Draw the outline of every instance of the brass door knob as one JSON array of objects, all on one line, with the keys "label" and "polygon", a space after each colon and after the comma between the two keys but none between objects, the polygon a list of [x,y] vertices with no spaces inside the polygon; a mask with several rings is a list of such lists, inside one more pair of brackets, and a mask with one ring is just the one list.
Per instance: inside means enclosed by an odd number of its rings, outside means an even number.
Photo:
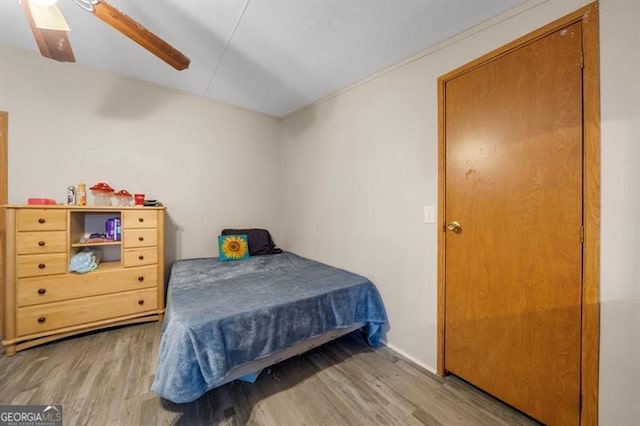
[{"label": "brass door knob", "polygon": [[447,229],[450,231],[457,233],[461,232],[461,224],[457,221],[453,221],[447,225]]}]

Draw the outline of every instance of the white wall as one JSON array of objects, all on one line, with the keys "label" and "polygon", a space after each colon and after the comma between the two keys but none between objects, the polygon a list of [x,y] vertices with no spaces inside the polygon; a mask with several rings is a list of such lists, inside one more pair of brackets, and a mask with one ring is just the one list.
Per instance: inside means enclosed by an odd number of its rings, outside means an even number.
[{"label": "white wall", "polygon": [[633,0],[602,0],[600,8],[601,84],[602,189],[601,262],[601,336],[600,389],[601,425],[640,425],[640,2]]},{"label": "white wall", "polygon": [[[382,294],[391,321],[391,329],[387,337],[390,346],[434,371],[436,364],[436,279],[437,235],[436,224],[423,224],[423,205],[437,205],[437,77],[585,5],[588,1],[531,1],[503,16],[452,39],[425,53],[321,102],[286,117],[283,123],[285,246],[294,252],[364,274],[376,283]],[[601,4],[602,114],[602,329],[599,414],[601,425],[632,425],[640,418],[640,303],[639,244],[640,240],[639,155],[640,86],[639,81],[640,3],[632,0],[603,0]]]},{"label": "white wall", "polygon": [[148,199],[159,199],[167,208],[167,226],[166,243],[167,259],[217,256],[217,236],[224,227],[264,227],[272,230],[276,243],[281,239],[280,212],[280,121],[272,117],[244,110],[75,64],[65,64],[42,58],[37,53],[0,45],[0,110],[9,111],[9,203],[24,204],[28,197],[46,197],[64,201],[67,186],[85,182],[90,186],[98,182],[106,182],[116,189],[124,188],[133,193],[146,193]]}]

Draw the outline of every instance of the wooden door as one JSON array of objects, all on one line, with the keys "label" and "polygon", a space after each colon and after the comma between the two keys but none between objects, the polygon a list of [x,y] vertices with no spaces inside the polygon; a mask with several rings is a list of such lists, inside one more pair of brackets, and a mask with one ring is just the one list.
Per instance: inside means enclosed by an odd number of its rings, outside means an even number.
[{"label": "wooden door", "polygon": [[444,368],[548,425],[579,424],[582,257],[582,161],[583,156],[582,107],[581,26],[578,22],[483,64],[446,82],[445,88],[445,223],[459,222],[460,230],[445,233],[445,289]]},{"label": "wooden door", "polygon": [[[0,206],[7,203],[8,193],[8,160],[7,156],[8,152],[8,114],[0,110]],[[5,209],[0,207],[0,335],[4,335],[4,305],[5,261]]]}]

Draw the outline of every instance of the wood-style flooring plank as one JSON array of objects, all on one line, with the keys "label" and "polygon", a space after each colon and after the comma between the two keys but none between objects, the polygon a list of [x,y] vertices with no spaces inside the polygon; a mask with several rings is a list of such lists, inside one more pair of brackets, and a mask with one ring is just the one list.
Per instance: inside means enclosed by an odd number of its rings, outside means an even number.
[{"label": "wood-style flooring plank", "polygon": [[155,374],[161,324],[149,323],[87,334],[22,351],[12,357],[0,356],[0,404],[62,404],[65,424],[82,425],[218,425],[227,426],[262,425],[266,426],[313,425],[402,425],[409,426],[432,425],[537,425],[534,421],[455,377],[439,378],[387,348],[371,349],[357,332],[266,369],[253,384],[237,381],[210,391],[193,403],[177,404],[161,399],[149,390]]}]

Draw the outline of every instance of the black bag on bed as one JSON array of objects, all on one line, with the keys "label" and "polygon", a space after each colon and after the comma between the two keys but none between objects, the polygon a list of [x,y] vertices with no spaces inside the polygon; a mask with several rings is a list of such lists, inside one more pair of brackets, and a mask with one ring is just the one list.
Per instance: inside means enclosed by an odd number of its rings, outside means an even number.
[{"label": "black bag on bed", "polygon": [[276,254],[282,253],[282,250],[276,247],[268,230],[264,229],[223,229],[220,235],[239,235],[246,234],[248,238],[248,243],[250,256],[254,256]]}]

